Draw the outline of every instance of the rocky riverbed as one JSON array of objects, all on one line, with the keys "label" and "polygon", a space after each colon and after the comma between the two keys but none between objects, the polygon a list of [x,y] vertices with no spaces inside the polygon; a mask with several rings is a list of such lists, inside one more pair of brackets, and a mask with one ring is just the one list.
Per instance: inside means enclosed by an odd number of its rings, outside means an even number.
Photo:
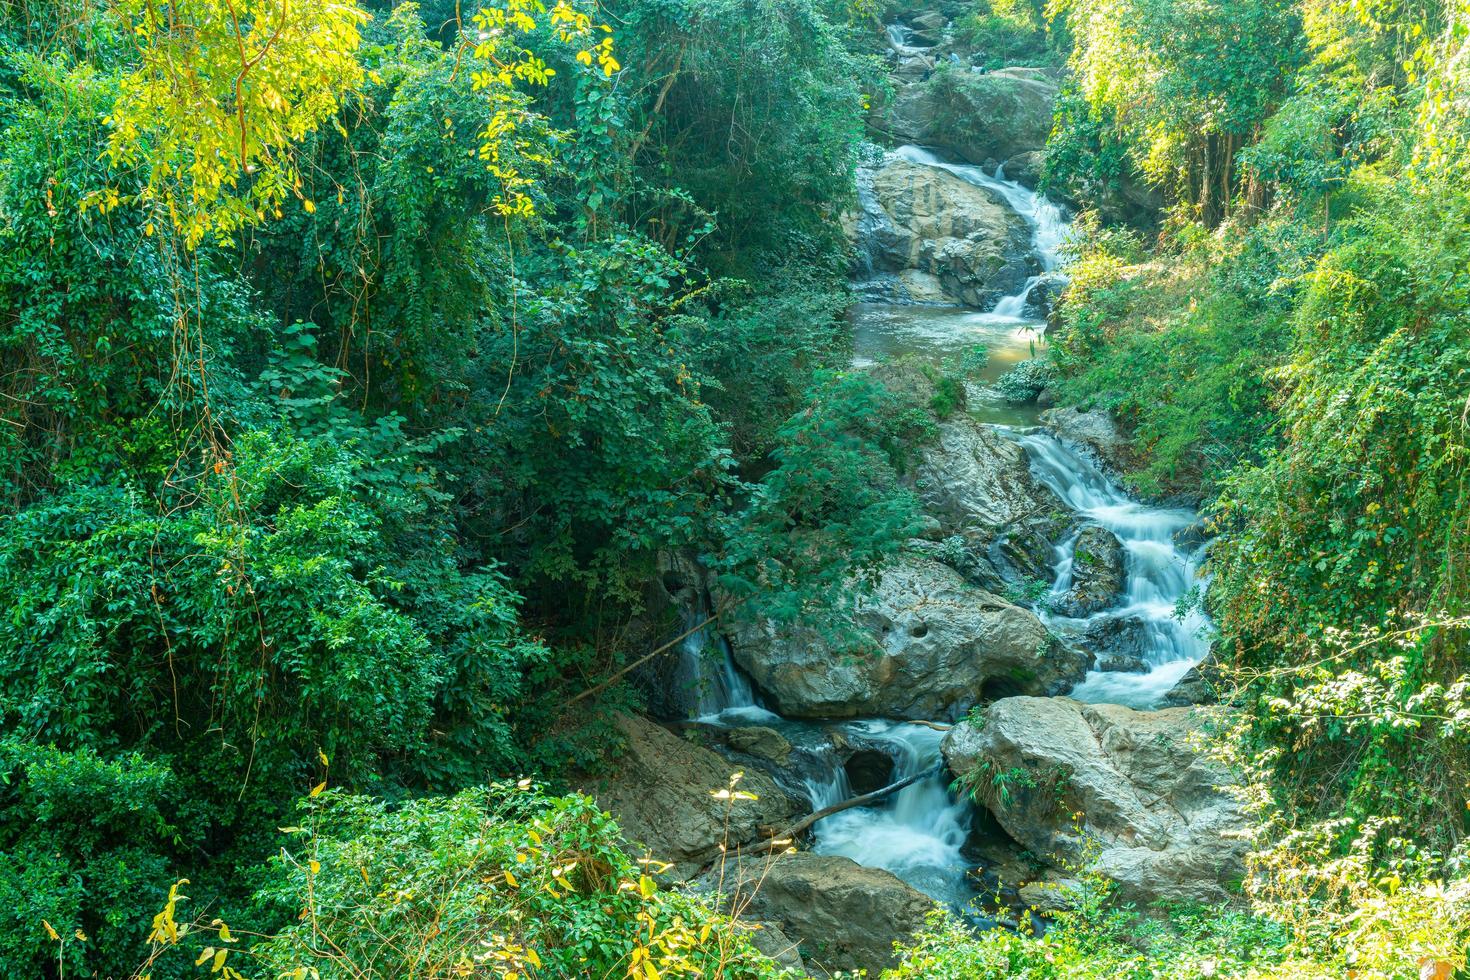
[{"label": "rocky riverbed", "polygon": [[[860,596],[841,645],[827,633],[754,620],[696,629],[644,677],[658,721],[626,715],[617,724],[628,747],[619,770],[585,787],[618,817],[626,835],[694,889],[717,892],[756,930],[762,949],[809,973],[882,968],[937,902],[987,928],[1066,907],[1084,862],[1113,877],[1128,900],[1220,899],[1241,870],[1243,817],[1229,790],[1230,776],[1201,754],[1198,734],[1221,720],[1208,702],[1208,622],[1180,605],[1199,586],[1206,544],[1192,512],[1135,501],[1116,482],[1130,458],[1127,436],[1103,413],[1012,404],[991,386],[1000,373],[1044,348],[1047,304],[1056,291],[1066,212],[1033,191],[1056,89],[1050,74],[1030,68],[976,73],[943,16],[935,12],[888,25],[897,93],[875,111],[874,128],[910,145],[875,155],[859,175],[860,210],[849,217],[861,304],[853,310],[858,366],[880,372],[889,385],[924,384],[903,358],[938,360],[978,343],[991,355],[967,408],[945,420],[907,477],[926,514],[926,529],[884,567],[873,590]],[[697,626],[718,603],[716,585],[686,556],[670,556],[657,601]],[[903,787],[860,807],[838,810],[845,801],[897,784]],[[795,828],[794,854],[768,841]],[[813,822],[807,816],[830,807],[839,811]]]}]

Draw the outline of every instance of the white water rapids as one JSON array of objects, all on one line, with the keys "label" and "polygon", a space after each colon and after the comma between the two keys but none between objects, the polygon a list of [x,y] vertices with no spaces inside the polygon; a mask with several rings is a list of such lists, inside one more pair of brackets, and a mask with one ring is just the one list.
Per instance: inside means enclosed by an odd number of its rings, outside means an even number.
[{"label": "white water rapids", "polygon": [[[1176,619],[1176,607],[1196,584],[1203,549],[1188,552],[1175,543],[1176,534],[1196,521],[1190,511],[1148,506],[1130,498],[1083,452],[1039,427],[999,426],[1027,452],[1033,474],[1078,517],[1077,525],[1098,524],[1116,535],[1125,553],[1125,594],[1116,606],[1080,620],[1040,613],[1049,627],[1068,641],[1079,641],[1090,631],[1115,619],[1125,626],[1147,671],[1138,673],[1092,671],[1070,694],[1081,700],[1153,708],[1186,671],[1207,654],[1203,617],[1197,612]],[[891,871],[925,893],[960,910],[976,896],[972,862],[962,853],[972,828],[972,804],[952,793],[940,753],[943,732],[924,725],[886,720],[862,720],[836,726],[854,743],[879,749],[894,760],[892,782],[923,773],[931,773],[873,806],[849,808],[815,824],[812,849]],[[1064,212],[1042,195],[975,166],[948,162],[920,146],[904,146],[892,152],[911,162],[942,169],[992,193],[1026,219],[1031,230],[1033,253],[1038,270],[1015,295],[1000,299],[991,312],[969,312],[938,319],[919,308],[885,307],[880,329],[914,332],[903,318],[911,316],[920,331],[957,330],[957,343],[972,343],[979,335],[1009,362],[1031,350],[1045,323],[1024,318],[1033,289],[1046,278],[1061,278],[1059,253],[1070,230]],[[724,727],[767,723],[789,734],[806,732],[827,754],[802,787],[815,810],[856,796],[826,734],[813,725],[784,720],[759,704],[759,695],[731,659],[728,644],[711,630],[694,633],[684,644],[683,679],[697,689],[699,721]],[[1051,596],[1061,596],[1072,584],[1074,533],[1057,545]],[[909,39],[905,28],[890,29],[890,41],[902,53]],[[943,338],[927,337],[926,342],[942,346]],[[872,360],[859,350],[858,363]]]}]

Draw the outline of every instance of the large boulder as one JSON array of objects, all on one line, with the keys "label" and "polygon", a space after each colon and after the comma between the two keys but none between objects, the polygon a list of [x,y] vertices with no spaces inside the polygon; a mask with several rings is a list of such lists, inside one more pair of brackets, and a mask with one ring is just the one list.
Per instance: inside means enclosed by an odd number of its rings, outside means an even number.
[{"label": "large boulder", "polygon": [[825,971],[867,969],[872,976],[895,963],[894,942],[910,940],[922,928],[933,901],[886,870],[862,866],[845,857],[793,852],[770,858],[744,857],[710,873],[703,882],[711,889],[719,889],[735,907],[746,907],[741,916],[775,923],[784,936],[797,943],[801,958]]},{"label": "large boulder", "polygon": [[958,415],[939,424],[937,438],[925,446],[912,475],[912,483],[926,513],[938,518],[946,533],[991,540],[1001,531],[1040,513],[1049,513],[1064,506],[1058,497],[1033,477],[1024,449],[992,427],[980,424],[966,415]]},{"label": "large boulder", "polygon": [[998,822],[1018,843],[1059,867],[1071,870],[1094,859],[1099,870],[1119,883],[1124,898],[1144,903],[1160,900],[1221,901],[1227,897],[1226,885],[1243,875],[1245,817],[1229,788],[1231,775],[1192,746],[1190,736],[1210,720],[1204,709],[1184,707],[1142,712],[1122,706],[1084,704],[1068,698],[1015,697],[989,705],[982,726],[967,722],[954,726],[943,743],[944,757],[957,777],[977,776],[971,781]]},{"label": "large boulder", "polygon": [[925,447],[909,479],[927,514],[938,520],[942,535],[963,537],[970,545],[984,553],[989,564],[1004,582],[1028,584],[1052,579],[1055,543],[1063,539],[1075,520],[1060,499],[1034,477],[1024,449],[992,427],[980,424],[967,415],[958,415],[940,424],[937,438]]},{"label": "large boulder", "polygon": [[627,747],[608,774],[588,781],[582,788],[616,817],[625,837],[635,848],[647,850],[654,858],[674,863],[676,874],[691,875],[719,854],[722,842],[732,849],[756,839],[762,827],[780,827],[789,823],[804,809],[763,773],[747,768],[737,788],[758,798],[729,802],[712,797],[712,792],[727,789],[736,767],[714,751],[681,737],[641,717],[620,714],[614,722]]},{"label": "large boulder", "polygon": [[1018,693],[1055,693],[1084,676],[1089,656],[1060,646],[1034,614],[969,583],[951,567],[921,555],[905,552],[888,563],[874,592],[858,599],[850,631],[820,631],[804,627],[783,628],[764,620],[737,624],[730,637],[736,661],[747,671],[778,712],[789,717],[836,718],[871,716],[906,719],[956,719],[982,700]]},{"label": "large boulder", "polygon": [[1024,219],[991,193],[944,170],[890,156],[875,171],[862,177],[860,201],[864,212],[850,221],[850,231],[858,241],[866,274],[899,273],[904,287],[919,301],[936,301],[935,286],[948,301],[980,306],[1020,287],[1029,275],[1030,235]]},{"label": "large boulder", "polygon": [[1173,706],[1212,704],[1219,701],[1224,690],[1224,680],[1220,663],[1212,652],[1204,661],[1190,668],[1164,696],[1163,700],[1165,704]]},{"label": "large boulder", "polygon": [[993,166],[1044,147],[1051,130],[1057,86],[1051,74],[1038,69],[1011,68],[984,74],[959,69],[938,72],[927,83],[904,86],[887,112],[887,130],[896,139],[945,148],[970,163]]},{"label": "large boulder", "polygon": [[1121,431],[1110,413],[1100,409],[1088,410],[1071,406],[1047,409],[1040,414],[1042,424],[1064,439],[1090,449],[1105,463],[1118,472],[1126,471],[1130,460],[1130,449],[1127,437]]},{"label": "large boulder", "polygon": [[1125,580],[1124,550],[1118,539],[1111,531],[1096,525],[1089,525],[1080,532],[1073,548],[1072,583],[1067,592],[1053,600],[1053,611],[1064,616],[1080,618],[1116,605],[1121,596]]}]

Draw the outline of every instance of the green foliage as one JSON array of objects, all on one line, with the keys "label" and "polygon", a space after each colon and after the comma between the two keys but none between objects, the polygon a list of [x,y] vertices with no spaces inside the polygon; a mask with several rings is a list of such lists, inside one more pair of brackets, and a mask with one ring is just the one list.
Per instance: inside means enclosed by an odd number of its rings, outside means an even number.
[{"label": "green foliage", "polygon": [[497,784],[394,808],[369,798],[329,793],[301,804],[303,827],[289,836],[257,899],[285,928],[248,948],[249,959],[270,977],[305,968],[325,978],[399,977],[406,971],[449,976],[459,964],[493,963],[496,970],[552,977],[621,975],[647,961],[662,975],[732,978],[774,978],[780,971],[751,947],[748,937],[695,898],[661,888],[619,848],[617,825],[586,796],[548,797],[532,789]]},{"label": "green foliage", "polygon": [[[1053,6],[1051,15],[1063,19],[1074,46],[1069,64],[1077,80],[1077,93],[1089,109],[1069,105],[1063,119],[1082,124],[1084,130],[1070,141],[1078,158],[1114,162],[1117,142],[1126,147],[1132,165],[1171,198],[1189,205],[1191,217],[1213,226],[1228,213],[1236,188],[1235,154],[1282,100],[1301,57],[1299,8],[1286,0],[1192,3],[1169,0],[1068,0]],[[1108,137],[1087,139],[1098,121],[1112,131]],[[1110,168],[1100,176],[1112,180],[1119,172]],[[1076,152],[1091,143],[1091,155]]]},{"label": "green foliage", "polygon": [[1020,362],[998,380],[995,386],[1005,400],[1013,404],[1024,404],[1034,402],[1042,391],[1056,381],[1053,364],[1049,361],[1037,357]]},{"label": "green foliage", "polygon": [[956,23],[957,31],[967,44],[977,52],[987,67],[998,68],[1018,65],[1047,64],[1059,60],[1048,46],[1048,22],[1044,5],[1030,0],[984,0],[974,6],[973,10]]},{"label": "green foliage", "polygon": [[[79,975],[128,976],[136,964],[129,955],[140,943],[147,928],[138,911],[161,902],[169,880],[169,862],[180,840],[175,821],[182,789],[166,765],[130,752],[106,760],[90,749],[66,752],[10,736],[0,741],[0,848],[7,857],[0,865],[0,969],[7,976],[44,976],[52,969]],[[50,941],[48,927],[58,935]]]},{"label": "green foliage", "polygon": [[[1223,518],[1243,523],[1220,555],[1222,609],[1240,642],[1241,662],[1254,670],[1318,658],[1313,648],[1341,631],[1392,628],[1401,616],[1441,620],[1464,613],[1467,503],[1467,446],[1463,412],[1470,353],[1464,343],[1470,289],[1463,236],[1428,232],[1465,222],[1470,201],[1459,189],[1375,186],[1368,189],[1377,206],[1361,211],[1340,245],[1322,257],[1296,310],[1296,353],[1282,377],[1290,392],[1281,407],[1281,442],[1258,467],[1234,474],[1221,503]],[[1459,680],[1464,666],[1464,631],[1421,628],[1405,633],[1398,648],[1372,639],[1359,650],[1327,657],[1320,669],[1266,679],[1259,693],[1284,699],[1275,712],[1262,714],[1259,734],[1266,742],[1293,746],[1292,766],[1334,773],[1328,797],[1318,784],[1302,804],[1347,805],[1350,817],[1394,813],[1425,829],[1440,847],[1451,843],[1463,818],[1467,741],[1453,704],[1443,718],[1434,692]],[[1427,717],[1398,718],[1395,709],[1417,704]]]},{"label": "green foliage", "polygon": [[[624,642],[663,549],[698,550],[739,576],[773,556],[784,571],[765,583],[787,610],[813,615],[908,532],[913,510],[893,471],[927,414],[873,386],[832,373],[851,359],[840,312],[844,246],[837,215],[849,196],[869,62],[851,55],[825,4],[630,3],[607,32],[567,4],[479,6],[397,4],[365,22],[353,4],[177,4],[56,5],[26,1],[0,9],[0,308],[0,727],[0,847],[22,860],[0,882],[11,908],[0,923],[1,972],[32,976],[58,962],[41,918],[57,929],[64,972],[125,976],[159,945],[186,900],[267,926],[246,900],[294,797],[322,780],[393,802],[342,802],[384,862],[411,837],[448,856],[450,830],[493,795],[397,808],[401,801],[529,770],[556,774],[590,758],[597,713],[565,718],[564,702],[645,651]],[[742,939],[698,935],[709,914],[681,897],[613,892],[534,908],[558,941],[614,961],[638,948],[676,973],[684,956],[711,976],[748,957]],[[587,804],[539,802],[604,865],[631,875],[608,826]],[[475,883],[455,908],[483,910],[489,891]],[[468,850],[422,870],[478,866]],[[377,904],[374,924],[393,928],[395,908]],[[278,898],[300,883],[279,868]],[[783,539],[792,527],[817,553]],[[166,898],[171,880],[198,882]]]},{"label": "green foliage", "polygon": [[[1385,977],[1407,968],[1388,960],[1390,944],[1435,946],[1429,916],[1459,923],[1462,911],[1435,889],[1444,875],[1463,880],[1470,736],[1466,729],[1466,608],[1467,451],[1464,392],[1470,376],[1467,196],[1464,190],[1463,107],[1443,95],[1460,77],[1459,4],[1328,2],[1303,9],[1303,63],[1278,101],[1274,82],[1247,99],[1226,84],[1222,109],[1260,124],[1242,136],[1233,217],[1212,231],[1176,213],[1151,255],[1095,226],[1076,266],[1052,352],[1067,396],[1111,406],[1133,428],[1141,458],[1136,480],[1145,489],[1215,496],[1209,605],[1241,720],[1229,750],[1251,783],[1251,805],[1263,828],[1249,886],[1262,914],[1290,920],[1296,936],[1351,945]],[[1141,77],[1154,95],[1193,90],[1213,77],[1164,58],[1152,74],[1096,79],[1088,103],[1153,111],[1152,96],[1134,101]],[[1085,57],[1102,66],[1119,39],[1146,27],[1077,19],[1070,19]],[[1126,120],[1092,115],[1132,142]],[[1229,18],[1275,16],[1240,4]]]},{"label": "green foliage", "polygon": [[[917,502],[896,484],[916,442],[933,435],[933,422],[927,412],[906,402],[864,373],[819,374],[803,408],[781,428],[771,455],[776,464],[760,483],[751,487],[747,502],[727,519],[727,545],[716,561],[723,587],[740,607],[730,610],[739,617],[768,616],[788,624],[848,609],[854,596],[853,576],[872,584],[882,565],[918,528]],[[822,556],[837,553],[847,556],[841,565],[826,562]]]}]

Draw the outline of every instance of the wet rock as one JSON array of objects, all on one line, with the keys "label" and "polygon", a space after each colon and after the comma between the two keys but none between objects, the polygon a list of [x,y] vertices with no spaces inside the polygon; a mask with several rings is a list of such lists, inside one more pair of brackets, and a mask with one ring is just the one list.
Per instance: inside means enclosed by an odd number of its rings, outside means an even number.
[{"label": "wet rock", "polygon": [[903,269],[897,275],[898,287],[902,292],[902,299],[914,304],[931,305],[945,305],[953,301],[937,276],[915,269]]},{"label": "wet rock", "polygon": [[1222,679],[1218,662],[1212,653],[1202,662],[1189,669],[1169,692],[1165,694],[1163,699],[1166,704],[1176,706],[1213,704],[1220,700]]},{"label": "wet rock", "polygon": [[1062,407],[1045,410],[1041,415],[1041,422],[1060,437],[1090,449],[1104,462],[1120,473],[1125,471],[1130,461],[1129,444],[1109,412],[1098,409],[1085,411],[1078,407]]},{"label": "wet rock", "polygon": [[1052,126],[1052,107],[1058,87],[1049,73],[1040,70],[1011,68],[984,74],[961,70],[938,73],[926,83],[904,87],[889,108],[885,128],[897,139],[943,148],[974,164],[1009,160],[1044,147]]},{"label": "wet rock", "polygon": [[991,777],[975,780],[989,810],[1016,841],[1060,868],[1078,867],[1091,858],[1099,870],[1119,883],[1123,898],[1133,901],[1180,900],[1213,903],[1227,899],[1226,884],[1243,874],[1245,818],[1229,789],[1231,775],[1192,746],[1190,738],[1211,716],[1203,709],[1185,707],[1142,712],[1116,705],[1088,705],[1066,698],[1016,697],[988,705],[983,728],[965,721],[948,733],[942,748],[951,770],[961,778],[981,768]]},{"label": "wet rock", "polygon": [[940,424],[937,438],[925,448],[912,476],[912,484],[927,514],[937,517],[946,533],[992,541],[1002,532],[1035,517],[1050,515],[1063,507],[1061,500],[1033,477],[1026,454],[1019,444],[1003,437],[995,428],[980,424],[967,416],[958,416]]},{"label": "wet rock", "polygon": [[[927,514],[938,519],[944,534],[961,538],[977,564],[976,568],[944,558],[974,582],[991,591],[1052,581],[1055,544],[1064,539],[1075,520],[1059,498],[1032,475],[1028,458],[1020,445],[962,414],[940,424],[938,437],[925,448],[909,479]],[[981,555],[989,569],[977,567]]]},{"label": "wet rock", "polygon": [[749,726],[728,730],[727,741],[732,749],[780,765],[786,765],[790,758],[792,751],[792,744],[777,731],[771,728],[762,726]]},{"label": "wet rock", "polygon": [[854,795],[862,795],[886,787],[894,781],[895,762],[891,756],[884,752],[872,749],[860,749],[853,752],[851,756],[844,762],[843,767]]},{"label": "wet rock", "polygon": [[1060,615],[1081,618],[1115,605],[1121,596],[1125,579],[1124,554],[1121,544],[1112,532],[1092,524],[1081,531],[1073,548],[1072,585],[1068,591],[1053,602],[1053,610]]},{"label": "wet rock", "polygon": [[[688,619],[700,607],[705,590],[706,574],[691,552],[663,551],[657,557],[657,575],[650,579],[643,590],[644,614],[628,626],[628,647],[651,650],[666,644],[688,628]],[[630,679],[643,695],[649,712],[656,717],[673,720],[687,718],[698,710],[698,692],[692,689],[683,673],[680,646],[676,644],[632,672]]]},{"label": "wet rock", "polygon": [[1039,182],[1044,161],[1044,152],[1040,150],[1027,150],[1007,158],[1003,164],[1003,178],[1014,181],[1034,190]]},{"label": "wet rock", "polygon": [[[644,848],[657,859],[674,862],[676,874],[690,875],[720,853],[719,846],[726,839],[727,803],[713,798],[710,792],[726,788],[736,767],[713,751],[674,734],[652,722],[633,715],[618,715],[614,724],[626,742],[626,752],[615,760],[611,772],[587,781],[582,788],[617,819],[625,837],[640,853]],[[747,769],[739,787],[759,797],[755,800],[741,800],[728,804],[728,846],[733,847],[756,839],[760,827],[783,826],[804,809],[763,773]]]},{"label": "wet rock", "polygon": [[[1052,275],[1038,281],[1033,287],[1027,297],[1026,310],[1028,315],[1041,319],[1047,319],[1067,286],[1067,281],[1060,276]],[[1037,394],[1037,404],[1045,408],[1041,401],[1041,393]],[[1055,399],[1048,399],[1048,405]]]},{"label": "wet rock", "polygon": [[1006,693],[1043,693],[1061,690],[1084,675],[1091,656],[1063,648],[1033,613],[972,585],[952,568],[926,557],[906,553],[895,557],[887,566],[874,593],[859,599],[849,639],[801,627],[782,629],[767,621],[738,624],[731,635],[734,656],[780,713],[789,717],[840,718],[867,716],[930,720],[959,717],[980,701]]},{"label": "wet rock", "polygon": [[1104,672],[1137,673],[1141,674],[1146,673],[1150,670],[1147,663],[1142,657],[1125,655],[1109,655],[1098,658],[1097,669]]},{"label": "wet rock", "polygon": [[1101,618],[1091,621],[1081,636],[1081,643],[1098,655],[1099,660],[1110,659],[1126,661],[1141,660],[1149,645],[1148,626],[1139,616]]},{"label": "wet rock", "polygon": [[[746,857],[729,863],[724,872],[725,901],[739,903],[749,899],[748,916],[777,923],[782,933],[797,943],[802,959],[826,971],[867,969],[872,976],[895,963],[893,943],[910,940],[924,925],[925,918],[934,902],[886,870],[861,866],[845,857],[796,852],[769,859]],[[710,875],[705,887],[719,887]]]},{"label": "wet rock", "polygon": [[848,222],[872,272],[899,272],[901,285],[915,301],[934,302],[936,283],[944,300],[979,306],[1021,287],[1029,273],[1030,235],[1024,219],[991,193],[946,171],[890,156],[864,182],[863,215]]}]

